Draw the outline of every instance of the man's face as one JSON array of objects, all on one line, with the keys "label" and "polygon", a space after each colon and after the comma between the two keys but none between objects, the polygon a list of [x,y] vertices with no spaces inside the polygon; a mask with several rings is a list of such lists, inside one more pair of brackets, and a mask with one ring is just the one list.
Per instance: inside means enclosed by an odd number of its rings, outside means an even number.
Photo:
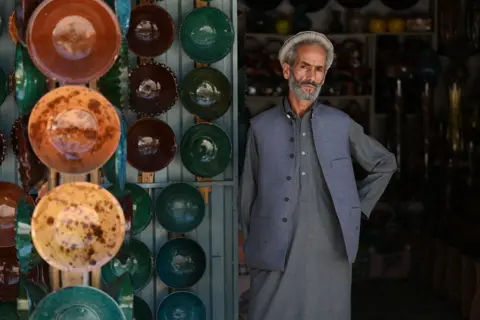
[{"label": "man's face", "polygon": [[306,100],[311,101],[315,100],[318,96],[325,79],[326,73],[326,51],[321,47],[314,44],[305,44],[298,47],[297,51],[296,60],[293,66],[286,63],[282,65],[284,78],[288,80],[290,88],[300,100]]}]

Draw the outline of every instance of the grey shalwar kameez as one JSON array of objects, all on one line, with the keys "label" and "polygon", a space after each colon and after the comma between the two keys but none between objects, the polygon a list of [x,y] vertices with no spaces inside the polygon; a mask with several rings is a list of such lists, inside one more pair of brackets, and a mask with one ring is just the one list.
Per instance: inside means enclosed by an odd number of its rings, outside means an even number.
[{"label": "grey shalwar kameez", "polygon": [[[251,269],[251,284],[248,320],[350,320],[351,266],[346,255],[344,242],[336,213],[315,150],[310,119],[312,109],[303,116],[294,118],[295,168],[295,174],[291,177],[296,192],[291,199],[296,205],[293,216],[294,221],[291,233],[291,242],[284,272]],[[363,132],[363,128],[352,120],[349,130],[350,147],[356,149],[355,155],[363,157],[359,163],[369,163],[376,162],[378,153],[385,153],[385,149],[379,144]],[[248,139],[241,190],[254,189],[257,166],[257,153],[254,134],[250,131]],[[250,213],[248,209],[253,200],[251,192],[240,192],[240,206],[244,221],[248,222]],[[372,188],[368,194],[384,191]]]}]

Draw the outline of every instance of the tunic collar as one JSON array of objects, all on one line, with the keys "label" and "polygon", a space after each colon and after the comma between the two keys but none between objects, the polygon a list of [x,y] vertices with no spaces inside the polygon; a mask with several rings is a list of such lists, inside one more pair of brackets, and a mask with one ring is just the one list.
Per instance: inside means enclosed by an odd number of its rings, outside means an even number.
[{"label": "tunic collar", "polygon": [[[289,101],[287,96],[284,96],[282,100],[283,108],[283,110],[288,118],[296,119],[297,117],[296,113],[292,111],[291,105]],[[314,101],[312,107],[304,114],[307,115],[311,114],[312,115],[316,113],[314,112],[318,106],[322,106],[321,105],[318,99]]]}]

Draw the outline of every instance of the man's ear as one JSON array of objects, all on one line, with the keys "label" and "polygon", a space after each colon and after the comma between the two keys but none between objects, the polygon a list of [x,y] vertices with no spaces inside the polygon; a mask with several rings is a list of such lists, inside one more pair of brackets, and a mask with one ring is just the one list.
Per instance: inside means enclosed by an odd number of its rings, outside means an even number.
[{"label": "man's ear", "polygon": [[282,70],[284,78],[288,80],[290,78],[291,70],[291,66],[287,63],[283,63],[282,66]]}]

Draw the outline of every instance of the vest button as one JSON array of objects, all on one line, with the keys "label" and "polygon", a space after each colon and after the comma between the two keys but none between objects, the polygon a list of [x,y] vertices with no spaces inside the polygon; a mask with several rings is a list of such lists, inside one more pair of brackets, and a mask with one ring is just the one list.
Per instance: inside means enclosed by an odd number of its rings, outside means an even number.
[{"label": "vest button", "polygon": [[292,137],[290,137],[289,141],[292,142],[294,141],[294,138]]},{"label": "vest button", "polygon": [[289,220],[287,218],[283,218],[282,220],[283,222],[287,222]]},{"label": "vest button", "polygon": [[285,178],[289,181],[292,179],[290,178],[292,177],[288,176]]},{"label": "vest button", "polygon": [[290,154],[289,157],[293,159],[294,158],[294,154]]},{"label": "vest button", "polygon": [[291,200],[287,197],[284,198],[285,202],[289,202],[287,201]]}]

